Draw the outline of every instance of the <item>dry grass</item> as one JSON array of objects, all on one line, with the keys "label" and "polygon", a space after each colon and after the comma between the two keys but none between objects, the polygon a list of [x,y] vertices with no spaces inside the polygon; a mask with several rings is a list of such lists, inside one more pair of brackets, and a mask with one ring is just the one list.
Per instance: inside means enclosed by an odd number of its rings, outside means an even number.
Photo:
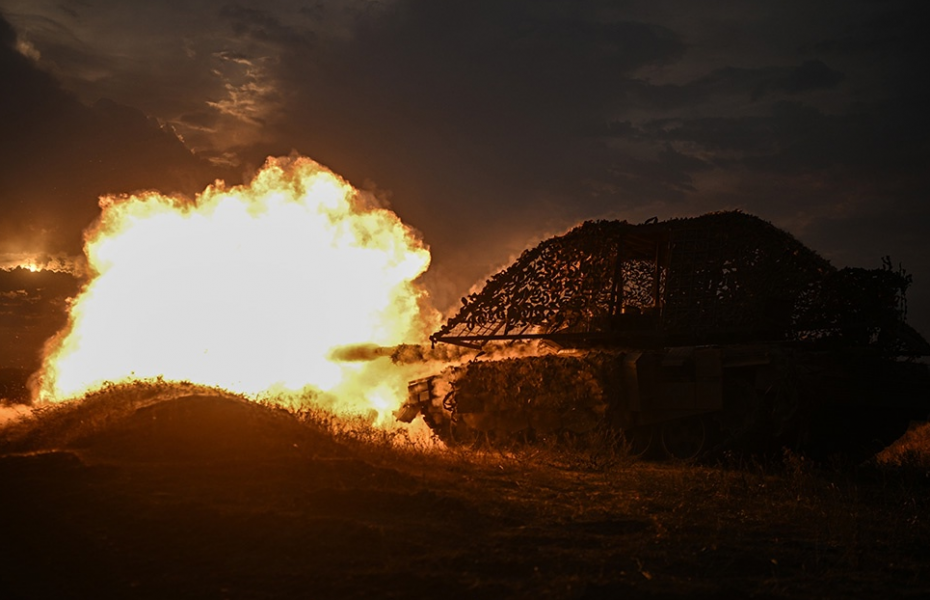
[{"label": "dry grass", "polygon": [[883,465],[926,470],[930,473],[930,423],[913,423],[903,437],[877,455],[877,461]]},{"label": "dry grass", "polygon": [[0,453],[37,451],[68,447],[76,441],[102,431],[131,415],[140,408],[171,399],[199,393],[223,397],[237,397],[225,391],[188,383],[165,382],[161,379],[135,381],[127,384],[108,384],[78,400],[34,407],[29,414],[0,428]]},{"label": "dry grass", "polygon": [[[714,465],[658,464],[634,460],[620,439],[610,431],[510,448],[445,448],[404,431],[375,428],[367,418],[341,420],[323,411],[283,411],[272,406],[211,403],[200,412],[177,413],[182,419],[201,419],[191,428],[169,418],[179,404],[162,398],[173,393],[156,382],[119,390],[109,389],[70,407],[55,407],[0,433],[4,452],[71,447],[87,466],[22,463],[0,456],[0,470],[14,492],[0,498],[0,511],[21,516],[7,540],[48,539],[78,556],[62,576],[78,576],[80,590],[94,596],[292,598],[313,590],[318,597],[398,596],[591,598],[606,597],[741,597],[828,598],[919,597],[930,593],[930,477],[915,461],[866,465],[819,465],[792,453],[769,463],[733,455]],[[28,562],[0,565],[0,585],[28,576]],[[190,445],[187,451],[140,456],[132,445]],[[194,450],[199,433],[222,451]],[[55,548],[33,548],[32,556],[57,556]],[[95,470],[88,456],[105,462],[106,470]],[[181,389],[182,393],[205,399],[203,390]],[[146,428],[151,421],[170,425],[159,429]]]}]

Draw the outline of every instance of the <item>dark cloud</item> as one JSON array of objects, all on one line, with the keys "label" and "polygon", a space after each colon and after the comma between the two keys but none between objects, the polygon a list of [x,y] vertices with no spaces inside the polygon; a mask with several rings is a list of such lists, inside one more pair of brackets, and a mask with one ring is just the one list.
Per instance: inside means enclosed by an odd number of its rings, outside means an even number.
[{"label": "dark cloud", "polygon": [[831,68],[819,60],[808,60],[798,65],[790,67],[774,67],[770,66],[755,68],[724,67],[711,72],[683,85],[651,85],[645,82],[635,82],[630,87],[630,97],[635,103],[654,109],[671,109],[704,104],[722,99],[742,96],[754,103],[767,97],[782,95],[794,95],[817,90],[833,89],[845,79],[845,75]]},{"label": "dark cloud", "polygon": [[914,129],[913,116],[896,113],[893,106],[859,106],[856,111],[842,114],[828,114],[812,106],[783,100],[772,105],[766,114],[756,116],[661,119],[644,123],[639,128],[617,127],[615,135],[623,135],[635,139],[660,139],[670,143],[686,143],[693,149],[698,149],[712,163],[722,168],[736,165],[764,171],[778,172],[787,176],[806,174],[823,169],[843,168],[848,170],[850,181],[860,178],[882,178],[894,184],[907,175],[928,166],[927,141],[919,128]]},{"label": "dark cloud", "polygon": [[[930,43],[923,32],[930,4],[905,0],[823,0],[754,4],[728,0],[710,5],[674,0],[513,0],[354,0],[270,3],[192,0],[184,5],[98,0],[92,3],[58,3],[0,0],[19,8],[11,18],[41,58],[35,63],[14,50],[17,39],[7,25],[2,30],[4,79],[21,83],[15,97],[0,100],[37,107],[17,123],[19,144],[62,165],[76,152],[122,166],[109,170],[82,163],[86,180],[129,186],[133,167],[100,149],[141,146],[153,154],[146,167],[172,164],[170,172],[191,172],[177,153],[194,147],[201,156],[242,169],[260,164],[266,155],[299,151],[324,163],[357,184],[382,191],[402,218],[421,229],[435,256],[428,280],[441,306],[453,304],[469,285],[542,236],[559,233],[581,219],[670,217],[738,207],[775,222],[839,264],[874,266],[884,253],[904,263],[915,275],[915,325],[930,330],[930,263],[920,231],[927,228],[928,88],[923,59]],[[158,127],[151,115],[180,132],[187,148]],[[63,126],[68,142],[48,140]],[[121,105],[93,103],[101,95]]]},{"label": "dark cloud", "polygon": [[[887,2],[877,14],[847,24],[838,36],[820,39],[804,46],[802,50],[809,52],[819,52],[829,54],[847,54],[861,59],[876,60],[889,59],[896,63],[900,61],[901,55],[919,51],[927,46],[928,42],[924,33],[927,19],[930,14],[930,4],[919,1]],[[914,60],[920,60],[918,56],[914,56]]]},{"label": "dark cloud", "polygon": [[[301,46],[308,45],[316,38],[312,33],[305,31],[300,31],[286,25],[270,11],[266,9],[245,7],[239,4],[231,4],[220,9],[219,16],[231,23],[234,34],[238,36],[246,36],[264,42],[269,42],[276,45]],[[302,7],[300,12],[307,12],[306,7]],[[310,11],[311,15],[318,14]]]},{"label": "dark cloud", "polygon": [[[886,43],[881,58],[857,55],[855,61],[817,44],[840,34],[865,39],[915,38],[906,8],[891,7],[876,27],[874,5],[803,7],[797,3],[758,15],[725,8],[693,21],[729,23],[728,36],[705,48],[699,28],[666,16],[684,6],[673,2],[652,13],[637,3],[581,2],[484,2],[405,0],[377,13],[357,15],[352,37],[280,44],[274,76],[286,92],[280,129],[271,138],[315,156],[357,182],[369,179],[394,192],[394,205],[403,216],[425,231],[437,259],[431,276],[464,282],[489,270],[490,257],[583,218],[673,216],[729,207],[757,212],[783,226],[797,226],[819,250],[841,256],[838,237],[822,235],[811,221],[859,219],[865,202],[897,202],[899,219],[919,200],[920,185],[901,185],[926,165],[926,138],[925,119],[913,93],[903,93],[905,65],[917,66],[904,44]],[[277,26],[266,16],[248,13],[257,30],[240,29],[266,42]],[[662,71],[691,61],[698,66],[678,73],[680,83],[666,81]],[[282,40],[301,39],[297,28],[279,34]],[[831,23],[819,30],[805,23]]]},{"label": "dark cloud", "polygon": [[814,90],[834,88],[844,79],[844,75],[832,69],[819,60],[809,60],[796,67],[767,67],[752,69],[729,67],[717,70],[684,87],[677,96],[690,102],[705,101],[715,95],[721,96],[746,93],[753,102],[771,94],[782,93],[791,95]]},{"label": "dark cloud", "polygon": [[159,188],[167,192],[194,192],[212,180],[212,173],[171,133],[137,109],[102,98],[91,107],[84,104],[16,49],[16,38],[8,22],[0,16],[0,80],[11,83],[0,97],[0,119],[5,133],[0,138],[0,196],[3,200],[3,218],[0,224],[0,252],[80,251],[81,231],[96,217],[98,196],[110,193],[125,193],[148,188]]},{"label": "dark cloud", "polygon": [[17,36],[12,26],[4,19],[0,19],[0,45],[7,47],[11,47],[16,43]]},{"label": "dark cloud", "polygon": [[32,272],[26,269],[19,268],[8,270],[0,269],[0,357],[0,366],[32,369],[39,365],[39,355],[43,342],[63,327],[66,321],[66,299],[75,295],[79,287],[79,281],[68,273],[58,273],[50,271]]},{"label": "dark cloud", "polygon": [[819,60],[810,60],[805,62],[800,66],[792,70],[783,78],[776,80],[773,84],[776,89],[782,89],[790,95],[813,90],[835,88],[846,76],[832,69]]},{"label": "dark cloud", "polygon": [[677,34],[659,25],[599,17],[596,3],[480,2],[428,2],[419,0],[395,3],[383,12],[358,14],[352,37],[330,41],[323,47],[282,45],[275,77],[286,94],[284,111],[288,116],[274,136],[285,150],[294,147],[315,157],[356,181],[372,180],[393,191],[397,210],[415,225],[433,234],[430,241],[439,256],[474,239],[474,235],[507,238],[520,221],[544,221],[544,211],[557,215],[575,208],[553,205],[548,199],[578,192],[583,180],[597,176],[592,169],[609,162],[603,143],[587,134],[605,121],[615,106],[623,101],[630,77],[639,68],[673,61],[686,49]]},{"label": "dark cloud", "polygon": [[[408,139],[423,133],[404,130],[407,123],[442,134],[454,132],[457,137],[446,143],[459,145],[470,144],[487,148],[487,156],[502,152],[514,162],[536,148],[531,164],[535,172],[540,157],[551,156],[555,146],[621,102],[629,74],[644,65],[666,62],[681,54],[683,45],[674,33],[656,25],[631,22],[602,22],[586,12],[581,4],[562,3],[554,11],[552,3],[444,2],[415,1],[400,3],[393,12],[361,23],[354,39],[317,60],[309,72],[302,56],[284,66],[292,79],[315,74],[351,100],[405,117],[405,122],[397,123],[391,137]],[[312,83],[306,89],[308,100],[315,100]]]}]

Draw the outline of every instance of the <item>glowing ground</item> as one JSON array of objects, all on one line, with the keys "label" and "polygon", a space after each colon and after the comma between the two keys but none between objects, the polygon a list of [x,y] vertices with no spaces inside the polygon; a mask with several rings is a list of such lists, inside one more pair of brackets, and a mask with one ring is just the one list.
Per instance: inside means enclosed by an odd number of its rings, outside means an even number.
[{"label": "glowing ground", "polygon": [[117,416],[75,411],[68,419],[98,420],[86,434],[66,441],[54,427],[2,432],[0,513],[5,521],[0,543],[0,598],[470,598],[474,597],[561,598],[916,598],[930,593],[930,481],[915,471],[864,469],[816,470],[796,456],[777,468],[749,464],[707,467],[635,463],[604,448],[539,448],[513,453],[433,452],[332,435],[279,410],[203,394],[153,404]]}]

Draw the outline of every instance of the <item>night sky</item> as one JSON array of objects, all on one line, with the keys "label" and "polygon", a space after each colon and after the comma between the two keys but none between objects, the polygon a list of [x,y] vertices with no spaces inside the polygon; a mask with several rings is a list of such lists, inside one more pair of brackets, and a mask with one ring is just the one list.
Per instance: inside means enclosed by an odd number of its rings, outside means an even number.
[{"label": "night sky", "polygon": [[[218,177],[235,184],[248,178],[267,156],[299,152],[326,165],[360,188],[374,192],[421,234],[435,257],[425,280],[439,308],[455,306],[468,289],[527,248],[586,219],[661,219],[741,208],[786,229],[837,266],[879,267],[885,254],[913,274],[908,321],[924,334],[930,333],[930,229],[927,67],[930,3],[921,1],[785,0],[763,2],[668,0],[401,0],[261,1],[0,0],[0,268],[37,255],[58,264],[81,252],[81,232],[97,214],[97,196],[146,188],[193,194]],[[20,324],[7,307],[14,297],[2,288],[0,335]]]}]

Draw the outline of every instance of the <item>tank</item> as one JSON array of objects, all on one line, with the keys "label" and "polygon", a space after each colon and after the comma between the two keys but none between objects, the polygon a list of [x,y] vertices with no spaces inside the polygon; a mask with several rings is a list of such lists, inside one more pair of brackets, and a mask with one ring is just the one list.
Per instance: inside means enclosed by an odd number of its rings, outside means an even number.
[{"label": "tank", "polygon": [[728,451],[772,452],[787,447],[819,458],[837,454],[862,458],[898,438],[913,420],[926,420],[930,411],[930,372],[922,358],[930,354],[928,342],[906,323],[906,291],[912,277],[886,259],[879,269],[837,268],[786,232],[757,217],[740,212],[723,212],[688,218],[632,224],[625,221],[590,221],[524,252],[515,263],[489,279],[483,289],[462,299],[462,308],[431,336],[432,344],[453,344],[477,351],[474,359],[410,383],[408,401],[395,416],[405,422],[421,415],[437,435],[448,443],[509,442],[580,434],[602,426],[621,434],[632,453],[686,459]]}]

